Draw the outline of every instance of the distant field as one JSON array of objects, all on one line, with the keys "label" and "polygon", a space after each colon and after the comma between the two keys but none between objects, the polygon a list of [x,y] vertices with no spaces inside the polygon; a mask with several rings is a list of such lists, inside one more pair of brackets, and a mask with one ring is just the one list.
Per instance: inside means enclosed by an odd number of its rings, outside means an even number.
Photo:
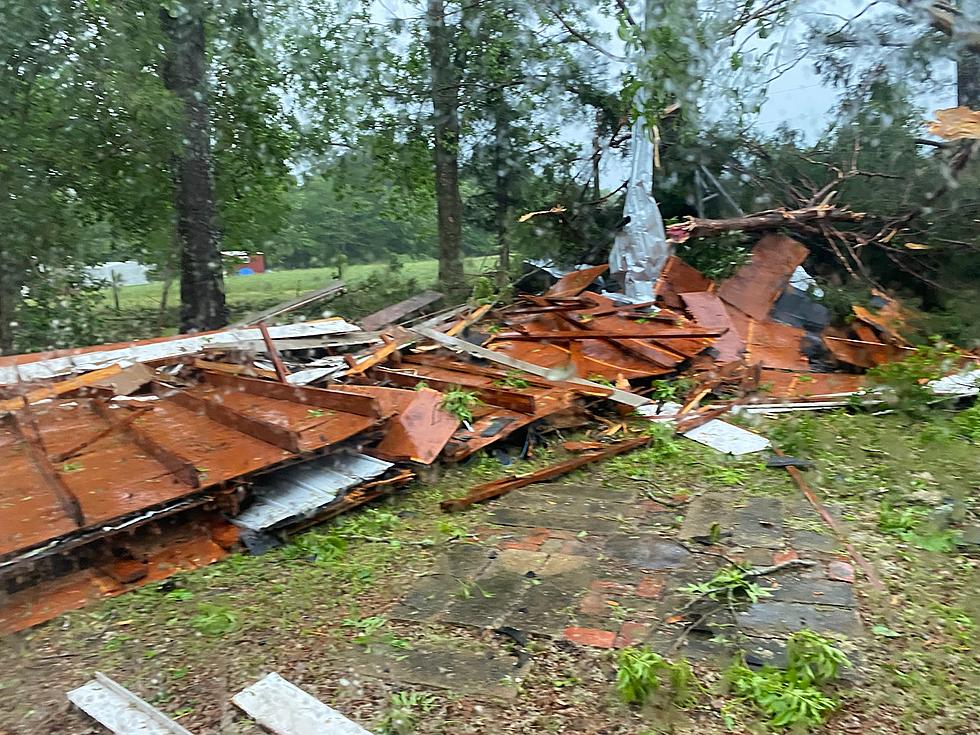
[{"label": "distant field", "polygon": [[[227,298],[230,303],[263,303],[275,299],[286,300],[302,293],[322,287],[336,277],[336,269],[331,267],[309,269],[287,270],[247,276],[232,276],[225,279]],[[121,287],[120,292],[120,307],[124,310],[134,308],[152,308],[159,304],[162,282],[152,282],[144,285]],[[414,278],[421,287],[430,287],[436,283],[439,263],[435,260],[407,262],[399,273],[399,277],[405,279]],[[365,280],[372,273],[386,268],[385,264],[351,264],[345,270],[344,281],[352,286]],[[492,256],[467,258],[465,262],[467,273],[478,273],[492,267],[495,260]],[[171,288],[170,303],[176,303],[179,299],[179,284],[174,283]],[[104,293],[108,305],[112,303],[112,289],[105,289]]]}]

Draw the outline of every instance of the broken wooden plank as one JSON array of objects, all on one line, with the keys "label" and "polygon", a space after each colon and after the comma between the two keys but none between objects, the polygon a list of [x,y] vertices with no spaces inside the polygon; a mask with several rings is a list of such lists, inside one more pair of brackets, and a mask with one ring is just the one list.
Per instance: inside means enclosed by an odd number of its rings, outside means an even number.
[{"label": "broken wooden plank", "polygon": [[14,411],[25,405],[25,400],[28,404],[56,397],[83,387],[91,386],[121,373],[123,369],[121,365],[115,364],[102,369],[29,391],[25,396],[0,401],[0,412]]},{"label": "broken wooden plank", "polygon": [[445,333],[450,336],[455,336],[474,324],[484,317],[492,309],[492,304],[483,304],[476,309],[471,313],[451,326]]},{"label": "broken wooden plank", "polygon": [[413,315],[425,308],[437,302],[443,298],[443,294],[437,291],[427,290],[410,298],[384,308],[360,320],[361,327],[366,330],[379,330]]},{"label": "broken wooden plank", "polygon": [[372,735],[368,731],[277,674],[271,672],[262,679],[238,693],[232,699],[233,703],[261,725],[277,735]]},{"label": "broken wooden plank", "polygon": [[133,422],[125,422],[116,418],[113,410],[107,404],[96,400],[92,405],[93,409],[106,421],[116,429],[125,433],[127,437],[148,455],[163,466],[175,477],[184,484],[195,489],[200,487],[200,474],[192,462],[168,449],[154,439],[150,434],[139,427]]},{"label": "broken wooden plank", "polygon": [[566,474],[593,462],[609,458],[640,447],[649,443],[649,437],[640,437],[610,445],[602,450],[587,453],[569,460],[527,474],[500,479],[474,487],[463,497],[442,501],[440,507],[447,512],[463,510],[475,504],[498,497],[516,489],[540,482],[544,482]]},{"label": "broken wooden plank", "polygon": [[[547,378],[553,371],[547,368],[500,354],[493,351],[431,329],[419,327],[412,331],[456,352],[464,352],[477,357],[494,362],[541,377]],[[636,407],[651,403],[650,399],[625,391],[612,388],[607,397],[614,402]],[[599,390],[609,390],[606,386],[587,380],[575,377],[560,381]]]},{"label": "broken wooden plank", "polygon": [[338,296],[346,292],[346,286],[344,282],[339,280],[334,280],[322,288],[306,293],[265,310],[248,315],[242,320],[233,324],[229,328],[234,329],[253,325],[273,318],[312,304],[331,296]]},{"label": "broken wooden plank", "polygon": [[376,402],[370,397],[340,390],[290,385],[252,378],[227,375],[219,373],[205,373],[205,381],[212,385],[232,390],[245,392],[269,398],[303,404],[373,418],[381,418],[381,412]]},{"label": "broken wooden plank", "polygon": [[96,671],[94,679],[68,693],[67,697],[73,704],[117,735],[192,735],[190,732],[127,689],[101,673]]},{"label": "broken wooden plank", "polygon": [[275,371],[255,367],[250,365],[212,361],[196,358],[191,365],[196,368],[208,372],[220,373],[230,375],[271,379],[277,379]]}]

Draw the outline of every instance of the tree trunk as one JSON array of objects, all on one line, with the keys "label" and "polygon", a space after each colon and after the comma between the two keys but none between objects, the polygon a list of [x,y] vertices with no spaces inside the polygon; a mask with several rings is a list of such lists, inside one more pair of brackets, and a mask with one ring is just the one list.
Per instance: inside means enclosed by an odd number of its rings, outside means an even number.
[{"label": "tree trunk", "polygon": [[17,294],[14,286],[11,282],[10,276],[15,272],[6,258],[0,258],[0,354],[12,354],[14,350],[14,335],[16,318]]},{"label": "tree trunk", "polygon": [[210,139],[211,135],[204,22],[205,8],[203,0],[189,0],[177,6],[183,12],[177,17],[172,17],[163,6],[160,12],[162,29],[167,40],[167,48],[162,77],[166,88],[176,96],[183,109],[182,148],[175,158],[173,168],[174,204],[177,215],[177,234],[180,245],[180,295],[181,299],[180,330],[184,332],[216,329],[228,324],[220,249],[220,234],[216,226]]},{"label": "tree trunk", "polygon": [[980,51],[968,47],[960,50],[959,57],[957,61],[957,105],[969,107],[974,110],[980,110]]},{"label": "tree trunk", "polygon": [[509,189],[511,180],[512,151],[509,112],[501,90],[495,105],[495,143],[494,152],[495,174],[495,226],[498,249],[498,261],[497,284],[498,288],[506,288],[510,279],[510,259],[511,197]]},{"label": "tree trunk", "polygon": [[458,89],[458,71],[452,66],[450,50],[451,39],[445,20],[445,0],[427,0],[427,46],[429,51],[432,85],[435,179],[438,215],[439,257],[439,280],[441,288],[448,294],[460,295],[465,289],[462,255],[462,204],[459,187],[458,149],[459,144]]}]

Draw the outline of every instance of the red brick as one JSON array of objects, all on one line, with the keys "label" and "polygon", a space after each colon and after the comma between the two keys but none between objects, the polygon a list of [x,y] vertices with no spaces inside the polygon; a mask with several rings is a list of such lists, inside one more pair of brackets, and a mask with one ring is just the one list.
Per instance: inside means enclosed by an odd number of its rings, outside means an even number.
[{"label": "red brick", "polygon": [[783,551],[775,552],[773,555],[773,564],[778,565],[793,560],[799,559],[798,553],[794,550],[790,549]]},{"label": "red brick", "polygon": [[607,592],[625,594],[631,594],[634,589],[632,585],[623,584],[609,580],[594,580],[591,585],[591,589],[596,592]]},{"label": "red brick", "polygon": [[567,627],[564,632],[565,639],[578,644],[602,648],[612,648],[617,637],[615,632],[592,628],[572,627]]},{"label": "red brick", "polygon": [[827,577],[831,580],[852,583],[855,581],[855,574],[853,566],[847,562],[839,561],[834,561],[829,563]]},{"label": "red brick", "polygon": [[669,512],[671,509],[658,502],[650,500],[647,500],[641,503],[641,507],[647,512]]},{"label": "red brick", "polygon": [[607,615],[610,609],[604,596],[596,592],[588,592],[582,599],[579,606],[579,610],[582,614],[597,617],[603,617]]},{"label": "red brick", "polygon": [[546,530],[542,530],[528,536],[523,539],[526,542],[535,544],[539,546],[549,539],[549,532]]},{"label": "red brick", "polygon": [[656,599],[660,597],[663,591],[664,585],[663,577],[650,575],[645,575],[641,579],[636,588],[636,593],[638,596],[650,599]]},{"label": "red brick", "polygon": [[499,544],[499,549],[512,549],[517,550],[538,551],[539,544],[534,543],[523,540],[519,541],[511,540],[506,540]]},{"label": "red brick", "polygon": [[615,648],[621,648],[636,645],[642,642],[650,631],[651,625],[647,624],[632,622],[625,622],[621,627],[618,635],[614,643]]},{"label": "red brick", "polygon": [[102,571],[118,582],[124,584],[128,584],[144,578],[148,573],[148,565],[146,562],[129,559],[119,559],[102,568]]}]

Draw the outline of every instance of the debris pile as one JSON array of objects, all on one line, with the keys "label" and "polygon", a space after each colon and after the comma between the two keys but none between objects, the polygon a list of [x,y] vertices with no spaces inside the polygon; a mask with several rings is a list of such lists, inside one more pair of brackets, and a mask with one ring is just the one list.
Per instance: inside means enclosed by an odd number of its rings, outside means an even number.
[{"label": "debris pile", "polygon": [[[637,415],[656,421],[670,420],[679,433],[730,454],[757,451],[770,445],[766,439],[718,418],[731,409],[769,413],[835,407],[864,385],[863,369],[901,358],[912,349],[902,336],[904,315],[897,303],[880,293],[874,311],[856,305],[848,328],[831,327],[828,310],[809,297],[805,247],[784,236],[766,235],[736,275],[718,284],[672,256],[655,286],[655,302],[634,303],[602,285],[606,266],[585,267],[563,274],[540,295],[522,293],[509,306],[461,306],[415,317],[436,304],[442,295],[428,291],[353,324],[339,317],[266,327],[264,321],[344,289],[336,283],[219,332],[0,359],[0,462],[0,633],[23,629],[92,600],[220,559],[241,544],[258,554],[292,532],[377,498],[412,479],[417,468],[438,462],[458,462],[510,437],[525,450],[536,434]],[[453,511],[644,444],[643,437],[612,443],[582,441],[579,456],[531,475],[490,483],[443,505]],[[690,388],[667,399],[658,385],[682,375]]]}]

